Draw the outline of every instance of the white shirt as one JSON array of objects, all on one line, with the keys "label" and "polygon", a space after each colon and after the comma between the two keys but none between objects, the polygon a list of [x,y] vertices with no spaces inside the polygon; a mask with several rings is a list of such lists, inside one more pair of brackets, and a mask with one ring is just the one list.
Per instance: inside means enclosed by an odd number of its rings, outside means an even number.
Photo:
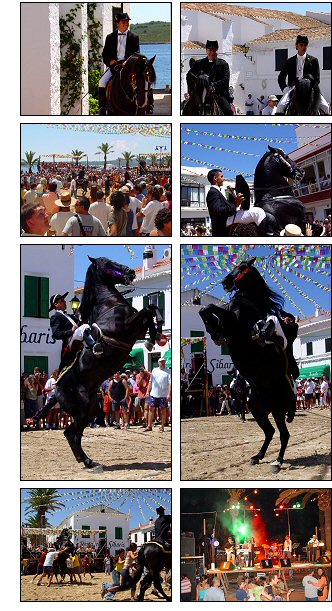
[{"label": "white shirt", "polygon": [[56,551],[52,551],[47,553],[44,563],[44,567],[52,567],[55,558],[58,554],[58,552]]},{"label": "white shirt", "polygon": [[307,381],[304,386],[305,394],[313,394],[313,393],[315,389],[315,385],[313,381]]},{"label": "white shirt", "polygon": [[109,216],[112,210],[110,205],[104,202],[97,201],[90,205],[89,212],[91,214],[95,217],[99,219],[106,233],[107,233],[108,227]]},{"label": "white shirt", "polygon": [[324,394],[327,392],[329,387],[327,381],[326,380],[322,381],[322,382],[320,386],[320,392]]},{"label": "white shirt", "polygon": [[123,34],[121,34],[118,30],[118,39],[117,54],[117,58],[119,61],[125,59],[125,54],[126,44],[127,34],[128,30]]},{"label": "white shirt", "polygon": [[69,211],[67,212],[58,212],[53,215],[50,220],[50,226],[52,231],[55,231],[57,236],[61,236],[64,228],[69,218],[73,217],[73,212]]},{"label": "white shirt", "polygon": [[276,106],[272,107],[271,108],[268,104],[262,111],[262,115],[275,115],[277,110],[277,108]]},{"label": "white shirt", "polygon": [[154,221],[157,214],[164,206],[162,202],[155,200],[151,200],[141,211],[144,216],[143,222],[141,228],[141,233],[150,233],[155,227]]},{"label": "white shirt", "polygon": [[142,207],[142,202],[135,197],[129,195],[130,199],[129,209],[132,210],[134,215],[132,227],[133,230],[136,230],[138,226],[137,219],[137,213]]},{"label": "white shirt", "polygon": [[296,64],[297,68],[296,69],[296,74],[297,78],[302,79],[303,77],[303,75],[304,65],[306,57],[306,53],[302,56],[296,55],[296,60],[297,58]]},{"label": "white shirt", "polygon": [[24,197],[24,198],[26,205],[31,204],[34,202],[36,194],[36,192],[37,191],[29,189],[31,190],[27,191]]},{"label": "white shirt", "polygon": [[159,367],[153,369],[151,375],[150,382],[151,380],[151,396],[157,398],[164,398],[168,396],[169,392],[169,387],[171,383],[171,372],[167,369],[161,369]]},{"label": "white shirt", "polygon": [[308,583],[309,580],[318,583],[318,581],[311,575],[307,575],[303,578],[302,583],[303,587],[304,585],[304,591],[306,598],[316,598],[317,596],[317,587],[316,585],[312,585]]},{"label": "white shirt", "polygon": [[51,391],[47,393],[46,398],[46,402],[49,402],[50,399],[55,396],[55,394],[56,380],[52,377],[48,379],[45,385],[45,390],[49,390]]}]

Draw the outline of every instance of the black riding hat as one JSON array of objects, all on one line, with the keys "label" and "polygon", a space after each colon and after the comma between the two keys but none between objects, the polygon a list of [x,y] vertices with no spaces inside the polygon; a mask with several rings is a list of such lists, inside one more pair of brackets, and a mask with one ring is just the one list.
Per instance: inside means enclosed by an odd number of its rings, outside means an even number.
[{"label": "black riding hat", "polygon": [[217,40],[213,41],[207,40],[206,43],[206,49],[218,49],[219,47],[218,42]]},{"label": "black riding hat", "polygon": [[302,43],[306,45],[310,44],[309,43],[308,37],[306,35],[302,35],[298,34],[296,40],[296,44]]},{"label": "black riding hat", "polygon": [[50,312],[51,311],[54,309],[55,303],[61,299],[65,299],[69,293],[70,292],[66,292],[66,293],[62,295],[60,294],[56,294],[50,297],[50,306],[48,311]]},{"label": "black riding hat", "polygon": [[118,22],[122,20],[131,20],[131,19],[127,13],[118,13],[115,17],[115,21]]},{"label": "black riding hat", "polygon": [[159,515],[161,515],[165,513],[165,508],[161,506],[156,509],[156,513]]}]

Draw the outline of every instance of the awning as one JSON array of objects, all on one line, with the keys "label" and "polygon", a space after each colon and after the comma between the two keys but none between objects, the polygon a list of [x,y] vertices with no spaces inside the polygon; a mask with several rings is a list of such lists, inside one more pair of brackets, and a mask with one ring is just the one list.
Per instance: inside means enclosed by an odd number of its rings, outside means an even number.
[{"label": "awning", "polygon": [[330,373],[330,367],[327,363],[326,365],[314,365],[306,367],[301,368],[300,370],[300,374],[298,379],[313,378],[319,378],[323,376],[321,375],[326,375],[329,379]]},{"label": "awning", "polygon": [[163,356],[166,360],[166,367],[171,367],[171,349],[169,349],[169,350],[165,352]]},{"label": "awning", "polygon": [[142,366],[144,366],[144,352],[143,348],[133,348],[129,355],[130,359],[124,366],[123,364],[123,369],[138,369]]}]

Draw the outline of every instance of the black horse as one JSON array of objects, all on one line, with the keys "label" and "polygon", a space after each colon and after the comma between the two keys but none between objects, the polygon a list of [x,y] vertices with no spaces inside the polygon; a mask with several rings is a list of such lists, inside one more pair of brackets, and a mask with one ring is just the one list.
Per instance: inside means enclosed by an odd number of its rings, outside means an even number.
[{"label": "black horse", "polygon": [[70,530],[65,527],[55,541],[54,544],[55,549],[59,552],[57,557],[53,563],[53,571],[58,583],[58,576],[60,576],[61,582],[64,581],[66,574],[70,575],[70,578],[72,578],[68,570],[66,561],[70,555],[75,553],[76,548],[71,540],[70,535]]},{"label": "black horse", "polygon": [[130,285],[135,277],[134,270],[103,257],[96,259],[89,257],[91,264],[87,270],[85,284],[80,309],[80,313],[83,323],[88,323],[92,328],[92,335],[103,345],[103,355],[98,359],[90,349],[84,346],[81,352],[77,354],[74,363],[68,368],[62,371],[57,381],[55,397],[66,413],[72,416],[73,420],[64,433],[77,461],[84,463],[85,467],[90,468],[97,466],[83,451],[81,444],[84,428],[96,417],[98,410],[98,390],[102,382],[121,368],[128,359],[129,354],[136,341],[145,337],[148,330],[151,338],[146,343],[147,348],[151,351],[162,330],[163,320],[157,307],[150,305],[139,312],[131,306],[121,293],[115,288],[116,284]]},{"label": "black horse", "polygon": [[166,594],[162,588],[160,574],[163,569],[171,569],[171,550],[165,550],[162,544],[157,542],[151,541],[151,542],[144,544],[139,551],[137,559],[137,571],[134,576],[128,587],[134,587],[142,577],[144,569],[147,571],[140,584],[140,591],[138,597],[138,601],[144,601],[144,595],[149,586],[153,583],[155,588],[163,597],[167,601],[171,601],[171,597]]},{"label": "black horse", "polygon": [[130,116],[137,115],[145,115],[149,114],[152,101],[152,91],[151,86],[156,80],[156,74],[153,65],[156,55],[149,60],[146,56],[136,53],[129,57],[123,66],[119,65],[115,72],[113,78],[109,81],[106,92],[107,102],[107,111],[109,115],[126,115]]},{"label": "black horse", "polygon": [[320,90],[319,85],[309,78],[303,78],[296,81],[294,91],[293,89],[293,94],[289,103],[285,110],[285,115],[294,116],[316,116],[320,115],[319,107],[320,103]]},{"label": "black horse", "polygon": [[182,114],[184,116],[188,116],[192,115],[197,116],[223,116],[224,114],[218,103],[217,97],[213,89],[210,85],[208,75],[201,71],[196,75],[190,72],[190,76],[193,84],[189,99],[183,107]]},{"label": "black horse", "polygon": [[[294,419],[296,403],[290,373],[296,366],[292,352],[292,339],[282,319],[287,314],[282,310],[284,301],[282,297],[270,289],[253,264],[255,259],[238,264],[222,281],[224,289],[228,292],[235,291],[229,303],[221,307],[211,304],[201,309],[200,313],[207,331],[216,344],[226,343],[234,365],[249,384],[251,389],[249,404],[250,410],[260,428],[264,431],[265,439],[260,451],[251,458],[251,464],[258,464],[264,457],[275,431],[268,417],[271,412],[280,434],[281,447],[277,459],[271,464],[273,473],[279,472],[290,436],[286,424]],[[268,315],[275,315],[278,319],[285,335],[289,339],[286,351],[282,348],[275,337],[268,342],[257,341],[253,334],[254,327],[259,320],[266,320]]]}]

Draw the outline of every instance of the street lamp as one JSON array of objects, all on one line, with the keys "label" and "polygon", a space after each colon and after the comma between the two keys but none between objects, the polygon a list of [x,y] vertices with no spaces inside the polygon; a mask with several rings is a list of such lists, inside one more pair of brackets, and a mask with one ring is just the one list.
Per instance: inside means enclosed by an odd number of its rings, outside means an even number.
[{"label": "street lamp", "polygon": [[167,148],[166,146],[158,145],[155,148],[155,149],[158,153],[159,150],[159,165],[161,168],[161,163],[162,151],[165,151],[166,153]]},{"label": "street lamp", "polygon": [[75,314],[78,309],[80,305],[80,301],[75,295],[70,301],[71,307],[74,314]]}]

